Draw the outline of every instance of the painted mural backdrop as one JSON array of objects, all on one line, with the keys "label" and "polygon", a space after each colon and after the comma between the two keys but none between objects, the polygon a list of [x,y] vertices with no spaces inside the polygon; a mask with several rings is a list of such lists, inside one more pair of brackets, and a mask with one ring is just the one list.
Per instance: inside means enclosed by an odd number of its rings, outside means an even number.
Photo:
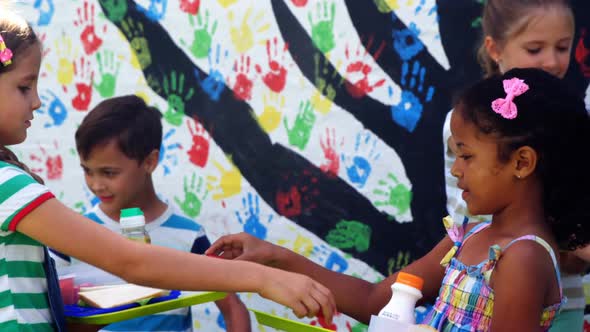
[{"label": "painted mural backdrop", "polygon": [[[440,218],[446,214],[442,151],[442,125],[455,91],[482,76],[474,55],[479,39],[481,0],[24,0],[17,6],[36,28],[45,44],[40,91],[42,103],[26,143],[15,149],[22,159],[45,180],[58,197],[82,214],[98,201],[85,186],[74,144],[74,132],[89,109],[107,97],[136,93],[162,111],[164,131],[159,167],[154,176],[160,196],[203,225],[213,241],[225,233],[244,231],[294,250],[333,270],[376,281],[399,269],[428,251],[443,235]],[[575,5],[578,24],[569,79],[584,93],[590,74],[590,5],[580,0]],[[206,332],[224,328],[215,306],[198,306],[195,327]],[[241,294],[248,306],[288,316],[288,311],[256,296]],[[341,330],[363,331],[363,326],[342,315],[335,322]]]}]

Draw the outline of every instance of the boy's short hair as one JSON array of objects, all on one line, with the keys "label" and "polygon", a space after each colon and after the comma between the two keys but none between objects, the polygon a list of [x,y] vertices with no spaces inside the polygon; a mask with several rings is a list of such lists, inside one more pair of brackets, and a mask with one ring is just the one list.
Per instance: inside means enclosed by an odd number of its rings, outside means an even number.
[{"label": "boy's short hair", "polygon": [[129,158],[141,162],[154,150],[159,150],[162,142],[162,133],[161,114],[157,108],[149,106],[140,98],[135,95],[127,95],[125,96],[115,97],[104,100],[94,107],[83,120],[81,124],[76,131],[75,136],[77,150],[82,159],[87,159],[95,146],[106,143],[112,139],[116,139],[120,151]]}]

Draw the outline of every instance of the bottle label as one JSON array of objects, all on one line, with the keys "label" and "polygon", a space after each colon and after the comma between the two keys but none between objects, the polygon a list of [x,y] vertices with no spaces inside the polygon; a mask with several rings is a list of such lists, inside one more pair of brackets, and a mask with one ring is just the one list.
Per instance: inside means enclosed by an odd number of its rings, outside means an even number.
[{"label": "bottle label", "polygon": [[400,320],[400,315],[398,314],[386,311],[385,311],[383,312],[382,312],[381,316],[389,318],[395,320]]}]

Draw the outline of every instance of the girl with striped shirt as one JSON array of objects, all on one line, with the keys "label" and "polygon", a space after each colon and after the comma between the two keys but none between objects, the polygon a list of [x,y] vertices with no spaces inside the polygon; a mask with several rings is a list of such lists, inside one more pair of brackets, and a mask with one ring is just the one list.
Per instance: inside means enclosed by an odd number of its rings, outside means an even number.
[{"label": "girl with striped shirt", "polygon": [[0,8],[0,332],[50,331],[63,329],[63,316],[59,315],[61,303],[48,296],[48,290],[55,281],[51,268],[47,263],[47,246],[91,264],[136,284],[166,289],[258,292],[264,297],[292,308],[298,317],[314,316],[320,312],[330,321],[335,307],[334,300],[329,290],[309,277],[247,262],[226,261],[127,240],[123,237],[113,237],[111,231],[82,216],[60,203],[38,177],[22,164],[6,146],[23,142],[33,119],[33,111],[41,106],[37,88],[42,53],[41,42],[24,19],[4,8]]}]

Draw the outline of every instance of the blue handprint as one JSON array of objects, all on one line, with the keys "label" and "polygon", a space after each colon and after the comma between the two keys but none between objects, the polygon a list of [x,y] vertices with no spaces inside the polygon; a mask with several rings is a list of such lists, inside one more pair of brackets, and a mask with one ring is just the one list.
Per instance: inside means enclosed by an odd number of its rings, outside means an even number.
[{"label": "blue handprint", "polygon": [[164,170],[164,176],[170,174],[172,168],[178,164],[178,158],[176,154],[175,155],[173,150],[179,149],[183,149],[179,142],[171,143],[166,142],[170,139],[170,137],[176,133],[176,128],[172,128],[164,134],[162,144],[160,148],[159,155],[158,163],[161,164]]},{"label": "blue handprint", "polygon": [[154,21],[158,21],[162,19],[164,16],[166,12],[167,8],[167,1],[169,0],[150,0],[150,4],[147,10],[142,8],[148,18]]},{"label": "blue handprint", "polygon": [[222,92],[225,90],[226,86],[224,77],[220,70],[221,64],[228,59],[228,49],[223,54],[223,61],[221,61],[221,48],[220,44],[217,44],[215,50],[215,62],[213,62],[212,57],[213,50],[211,49],[209,50],[208,59],[210,71],[208,76],[202,81],[200,77],[199,70],[195,68],[194,73],[201,87],[210,98],[215,101],[218,101]]},{"label": "blue handprint", "polygon": [[217,320],[216,321],[217,325],[220,329],[225,330],[227,329],[226,326],[222,311],[221,313],[220,311],[217,316]]},{"label": "blue handprint", "polygon": [[41,108],[36,111],[40,114],[48,114],[51,119],[51,121],[44,124],[44,127],[47,128],[54,126],[59,126],[63,124],[67,116],[67,108],[63,103],[53,92],[48,90],[40,97],[42,102]]},{"label": "blue handprint", "polygon": [[349,265],[346,259],[333,250],[329,248],[326,245],[322,244],[318,246],[314,246],[313,251],[313,255],[316,256],[316,260],[326,268],[330,270],[342,273],[347,270]]},{"label": "blue handprint", "polygon": [[[393,40],[393,44],[394,48],[399,55],[402,60],[407,61],[414,57],[417,54],[424,49],[424,45],[418,38],[420,31],[415,23],[411,23],[408,28],[400,30],[394,29],[392,33]],[[393,21],[397,20],[397,16],[392,12],[392,17]]]},{"label": "blue handprint", "polygon": [[54,5],[53,0],[36,0],[33,7],[39,11],[39,16],[37,24],[38,26],[42,26],[49,25],[54,14],[55,9]]},{"label": "blue handprint", "polygon": [[[417,15],[420,13],[425,6],[426,4],[426,0],[420,0],[420,3],[416,6],[415,13],[413,14]],[[435,13],[437,13],[437,6],[435,3],[428,11],[428,16],[430,16]]]},{"label": "blue handprint", "polygon": [[372,171],[372,167],[370,162],[374,162],[378,160],[380,156],[380,153],[376,152],[377,138],[372,136],[368,131],[364,135],[360,133],[357,134],[355,143],[354,156],[346,156],[342,154],[341,158],[346,168],[348,177],[350,182],[362,189],[367,181]]},{"label": "blue handprint", "polygon": [[[426,73],[426,69],[420,65],[420,61],[415,61],[412,67],[411,74],[409,68],[410,66],[408,62],[404,62],[402,66],[401,82],[402,92],[400,102],[396,105],[391,105],[391,112],[393,120],[401,126],[405,128],[412,133],[421,117],[423,109],[423,103],[412,90],[416,92],[424,94],[424,102],[427,103],[432,100],[435,90],[433,86],[429,86],[425,91],[424,86],[424,78]],[[391,86],[388,91],[391,98],[393,95],[393,90]],[[410,76],[408,81],[408,74]]]},{"label": "blue handprint", "polygon": [[325,266],[327,269],[341,273],[342,273],[348,269],[348,263],[343,257],[339,255],[335,252],[332,252],[326,261]]},{"label": "blue handprint", "polygon": [[[260,221],[260,216],[259,197],[255,196],[251,193],[248,193],[247,198],[245,197],[242,198],[243,212],[236,211],[235,213],[238,220],[243,226],[245,232],[264,240],[266,239],[267,229]],[[267,223],[271,222],[273,215],[270,215],[267,221]],[[243,219],[241,215],[243,213],[244,217]]]}]

